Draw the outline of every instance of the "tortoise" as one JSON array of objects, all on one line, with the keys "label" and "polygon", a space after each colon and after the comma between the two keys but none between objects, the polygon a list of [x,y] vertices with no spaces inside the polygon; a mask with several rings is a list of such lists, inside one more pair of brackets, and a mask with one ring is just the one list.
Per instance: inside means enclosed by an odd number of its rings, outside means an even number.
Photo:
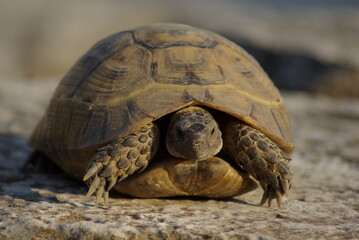
[{"label": "tortoise", "polygon": [[236,44],[215,33],[183,24],[157,23],[142,26],[112,35],[98,42],[85,54],[76,63],[64,77],[55,91],[45,114],[29,139],[29,145],[37,151],[44,154],[69,174],[89,184],[88,197],[96,193],[96,204],[103,202],[107,206],[110,189],[135,197],[150,198],[181,196],[195,196],[211,198],[228,198],[252,191],[260,184],[264,191],[260,204],[269,203],[275,198],[280,208],[283,194],[287,196],[292,183],[292,172],[289,166],[293,143],[290,127],[283,99],[275,86],[253,57]]}]

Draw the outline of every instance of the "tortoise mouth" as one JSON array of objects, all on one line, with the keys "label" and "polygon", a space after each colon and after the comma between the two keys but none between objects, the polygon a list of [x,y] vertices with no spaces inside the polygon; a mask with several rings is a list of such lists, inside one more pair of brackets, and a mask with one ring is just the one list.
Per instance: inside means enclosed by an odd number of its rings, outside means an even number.
[{"label": "tortoise mouth", "polygon": [[172,146],[174,145],[168,146],[167,144],[167,149],[168,151],[172,156],[186,159],[197,160],[203,160],[208,158],[214,156],[219,153],[222,148],[223,144],[222,138],[220,137],[216,139],[214,140],[216,141],[208,141],[208,139],[202,140],[198,140],[188,139],[181,144],[177,143],[178,147]]}]

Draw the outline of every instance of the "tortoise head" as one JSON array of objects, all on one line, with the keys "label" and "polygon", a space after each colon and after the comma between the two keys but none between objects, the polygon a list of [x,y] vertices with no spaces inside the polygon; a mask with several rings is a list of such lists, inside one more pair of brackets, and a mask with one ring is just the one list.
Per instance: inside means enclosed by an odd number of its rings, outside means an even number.
[{"label": "tortoise head", "polygon": [[178,157],[188,159],[205,159],[215,155],[221,150],[223,143],[222,144],[221,132],[216,121],[209,112],[202,108],[194,106],[190,106],[178,111],[172,116],[167,133],[166,140],[166,146],[169,153],[175,157]]}]

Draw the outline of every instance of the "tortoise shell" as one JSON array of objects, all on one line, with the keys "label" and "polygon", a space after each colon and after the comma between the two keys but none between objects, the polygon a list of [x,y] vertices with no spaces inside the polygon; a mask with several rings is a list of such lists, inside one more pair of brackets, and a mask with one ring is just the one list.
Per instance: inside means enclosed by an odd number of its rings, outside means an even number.
[{"label": "tortoise shell", "polygon": [[61,81],[52,98],[45,114],[30,138],[29,143],[34,148],[47,153],[63,150],[75,151],[105,144],[110,141],[161,117],[189,105],[201,105],[227,113],[243,121],[262,132],[275,142],[288,154],[293,150],[293,142],[288,119],[283,100],[278,90],[259,65],[247,52],[232,42],[212,32],[180,24],[151,24],[114,34],[97,43],[82,57],[77,62]]}]

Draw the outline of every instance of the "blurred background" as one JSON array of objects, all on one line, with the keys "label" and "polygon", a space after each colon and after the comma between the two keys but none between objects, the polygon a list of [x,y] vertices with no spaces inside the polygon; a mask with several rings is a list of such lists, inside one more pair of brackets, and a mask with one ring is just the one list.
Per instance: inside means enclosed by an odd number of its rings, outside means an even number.
[{"label": "blurred background", "polygon": [[0,81],[16,81],[16,79],[25,79],[29,81],[38,81],[51,78],[61,78],[77,59],[97,41],[113,33],[147,23],[158,22],[176,22],[188,24],[214,31],[234,41],[254,55],[279,88],[290,90],[299,90],[322,93],[336,97],[359,97],[359,0],[254,0],[250,1],[230,0],[215,1],[211,0],[116,0],[98,1],[92,0],[62,1],[40,0],[0,0]]}]

